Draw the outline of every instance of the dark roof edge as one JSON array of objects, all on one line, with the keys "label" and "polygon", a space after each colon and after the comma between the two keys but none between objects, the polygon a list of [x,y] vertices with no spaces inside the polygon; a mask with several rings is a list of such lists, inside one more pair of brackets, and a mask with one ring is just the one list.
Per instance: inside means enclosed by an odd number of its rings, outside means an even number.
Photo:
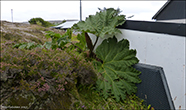
[{"label": "dark roof edge", "polygon": [[139,31],[151,32],[158,33],[166,34],[175,35],[186,37],[186,24],[177,23],[157,22],[143,21],[127,20],[124,24],[117,27],[117,28],[122,29],[136,30]]},{"label": "dark roof edge", "polygon": [[156,19],[156,18],[165,8],[170,2],[172,0],[168,0],[159,10],[152,18],[152,19]]},{"label": "dark roof edge", "polygon": [[169,87],[168,86],[167,80],[164,72],[163,68],[160,68],[159,70],[161,77],[165,90],[167,96],[168,102],[170,106],[170,108],[171,110],[175,110],[175,107],[173,102],[172,99]]}]

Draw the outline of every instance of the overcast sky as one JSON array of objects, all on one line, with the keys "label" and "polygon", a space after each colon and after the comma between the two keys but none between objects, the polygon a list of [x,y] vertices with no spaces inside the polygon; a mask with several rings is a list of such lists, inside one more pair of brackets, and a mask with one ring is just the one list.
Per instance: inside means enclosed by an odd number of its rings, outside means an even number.
[{"label": "overcast sky", "polygon": [[[12,21],[11,16],[11,9],[13,9],[13,21],[16,22],[25,22],[35,17],[40,17],[44,19],[45,20],[60,20],[75,19],[79,20],[80,18],[80,1],[75,0],[77,1],[1,1],[1,20]],[[103,9],[104,7],[109,8],[111,7],[116,9],[119,8],[123,11],[121,14],[128,16],[134,15],[135,16],[129,19],[134,20],[143,20],[147,21],[151,20],[154,14],[165,4],[167,0],[151,1],[125,1],[127,0],[121,1],[91,1],[83,0],[81,1],[82,5],[82,20],[85,20],[88,15],[95,15],[99,8]]]}]

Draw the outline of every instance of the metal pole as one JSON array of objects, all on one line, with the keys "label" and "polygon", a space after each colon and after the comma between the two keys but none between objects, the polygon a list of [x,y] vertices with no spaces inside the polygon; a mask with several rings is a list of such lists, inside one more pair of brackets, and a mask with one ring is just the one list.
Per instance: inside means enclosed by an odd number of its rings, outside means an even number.
[{"label": "metal pole", "polygon": [[82,13],[81,4],[81,0],[80,1],[80,21],[82,21]]},{"label": "metal pole", "polygon": [[13,9],[11,9],[11,13],[12,23],[13,21]]}]

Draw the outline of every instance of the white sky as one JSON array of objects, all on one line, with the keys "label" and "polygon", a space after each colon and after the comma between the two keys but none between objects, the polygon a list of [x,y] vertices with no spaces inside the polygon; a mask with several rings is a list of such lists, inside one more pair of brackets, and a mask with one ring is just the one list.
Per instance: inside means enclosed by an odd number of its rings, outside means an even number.
[{"label": "white sky", "polygon": [[[54,20],[75,19],[79,20],[80,18],[80,1],[75,0],[77,1],[1,1],[1,20],[12,21],[11,16],[11,9],[13,9],[13,21],[16,22],[25,22],[35,17],[40,17],[44,19],[45,20]],[[82,6],[82,20],[85,20],[88,15],[95,15],[98,10],[98,7],[102,9],[105,8],[103,7],[109,8],[111,7],[116,9],[119,8],[122,12],[121,14],[128,16],[134,15],[135,16],[129,19],[134,20],[147,20],[147,21],[151,20],[154,14],[165,4],[167,0],[155,1],[87,1],[81,0]]]}]

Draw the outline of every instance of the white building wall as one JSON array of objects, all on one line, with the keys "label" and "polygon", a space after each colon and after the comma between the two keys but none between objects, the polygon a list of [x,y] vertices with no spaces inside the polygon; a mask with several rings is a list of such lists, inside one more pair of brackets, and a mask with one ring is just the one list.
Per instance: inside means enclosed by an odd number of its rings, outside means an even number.
[{"label": "white building wall", "polygon": [[[186,61],[186,37],[165,34],[161,34],[148,32],[137,31],[124,29],[120,29],[123,33],[116,36],[118,40],[120,40],[124,38],[129,40],[131,49],[136,49],[137,51],[137,56],[140,61],[140,63],[143,63],[163,67],[167,81],[174,104],[176,109],[186,109],[186,67],[185,69]],[[90,34],[93,41],[94,43],[96,37]],[[99,45],[103,40],[104,39],[99,39],[97,45]]]}]

